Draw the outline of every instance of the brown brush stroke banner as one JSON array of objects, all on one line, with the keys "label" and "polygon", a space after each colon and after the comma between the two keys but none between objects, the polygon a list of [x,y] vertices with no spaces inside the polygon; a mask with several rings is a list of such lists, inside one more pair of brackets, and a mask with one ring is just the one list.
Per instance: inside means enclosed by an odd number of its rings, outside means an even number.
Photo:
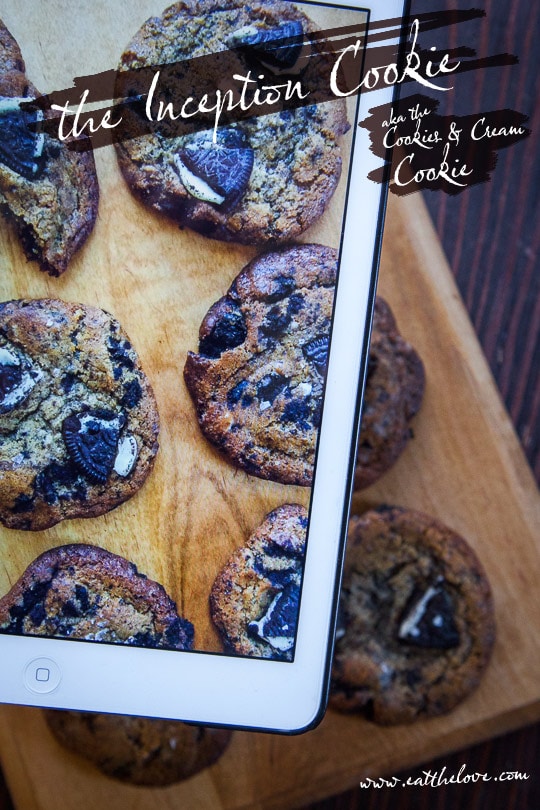
[{"label": "brown brush stroke banner", "polygon": [[525,127],[528,117],[511,109],[482,112],[464,116],[442,116],[437,114],[438,101],[421,93],[400,99],[398,105],[387,104],[371,109],[370,114],[360,125],[369,131],[372,152],[386,163],[368,175],[371,180],[382,183],[390,166],[390,191],[401,197],[419,190],[442,190],[450,194],[458,194],[470,186],[488,181],[497,164],[499,151],[529,136],[530,130]]},{"label": "brown brush stroke banner", "polygon": [[[444,91],[442,79],[470,70],[515,64],[518,58],[508,53],[478,59],[472,49],[457,48],[449,52],[432,51],[417,46],[418,35],[438,27],[454,24],[484,16],[484,10],[472,10],[428,13],[405,20],[404,30],[409,32],[408,42],[399,60],[397,45],[371,45],[375,42],[396,38],[401,28],[401,19],[381,21],[369,27],[368,49],[363,49],[366,27],[362,24],[324,30],[300,37],[287,37],[287,45],[299,39],[304,46],[302,57],[291,73],[272,72],[247,48],[223,51],[176,63],[119,72],[111,70],[93,76],[77,77],[72,88],[51,93],[36,100],[29,106],[38,106],[46,113],[43,127],[50,136],[58,138],[62,127],[69,148],[82,151],[154,133],[164,137],[177,137],[212,128],[216,125],[216,107],[225,97],[230,103],[218,115],[218,126],[225,126],[254,117],[334,101],[339,95],[347,96],[379,89],[384,86],[419,81]],[[86,106],[113,98],[119,101],[102,109],[89,111]],[[162,120],[156,120],[161,105],[163,110],[170,109],[175,118],[165,115]],[[69,137],[75,124],[85,138]],[[54,104],[64,109],[63,115],[51,108]],[[447,72],[438,73],[438,68],[446,62]],[[149,93],[153,87],[152,104],[148,104]],[[70,106],[80,106],[74,114]]]}]

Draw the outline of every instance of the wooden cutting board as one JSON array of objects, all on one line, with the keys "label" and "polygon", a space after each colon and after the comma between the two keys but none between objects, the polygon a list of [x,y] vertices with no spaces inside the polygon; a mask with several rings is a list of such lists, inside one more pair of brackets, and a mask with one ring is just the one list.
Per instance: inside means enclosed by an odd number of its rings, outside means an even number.
[{"label": "wooden cutting board", "polygon": [[[105,801],[118,808],[291,808],[356,785],[362,775],[391,772],[540,717],[540,657],[538,645],[540,560],[536,543],[540,517],[538,491],[492,380],[421,200],[417,197],[390,200],[382,261],[380,290],[392,305],[403,334],[416,346],[426,365],[427,387],[423,408],[415,422],[415,439],[391,472],[353,501],[355,510],[381,501],[414,507],[435,515],[468,538],[483,561],[494,588],[499,638],[491,665],[478,691],[448,716],[402,728],[379,728],[362,719],[329,712],[319,729],[295,739],[239,732],[219,764],[181,785],[162,790],[128,788],[109,780],[58,746],[49,735],[38,710],[5,706],[0,711],[0,756],[16,806],[25,810],[88,810]],[[109,515],[90,521],[73,521],[42,533],[2,532],[0,554],[7,557],[1,592],[37,554],[53,545],[80,540],[104,545],[134,560],[141,570],[164,584],[188,616],[208,589],[216,569],[267,511],[286,499],[306,502],[305,490],[256,481],[235,472],[200,439],[180,376],[186,348],[194,348],[193,327],[253,253],[250,249],[213,243],[150,215],[129,195],[118,173],[111,149],[97,154],[102,199],[98,224],[89,242],[63,279],[49,279],[25,262],[17,242],[5,224],[0,224],[0,298],[54,296],[99,305],[115,313],[131,336],[155,387],[163,423],[160,454],[152,477],[136,497]],[[114,66],[124,42],[148,15],[163,5],[152,0],[124,4],[101,1],[83,5],[95,16],[95,36],[89,40],[75,2],[36,4],[36,14],[22,22],[17,0],[2,0],[2,16],[20,43],[32,79],[43,91],[67,86],[73,76]],[[335,244],[339,218],[338,197],[321,224],[308,233],[306,240]],[[197,631],[199,646],[219,649],[210,621],[201,613]],[[64,47],[59,50],[55,11],[63,7]],[[193,562],[199,547],[207,549],[204,568]],[[223,537],[225,542],[209,547],[208,537]],[[154,551],[154,543],[162,543],[168,555]],[[196,283],[197,296],[186,291]]]}]

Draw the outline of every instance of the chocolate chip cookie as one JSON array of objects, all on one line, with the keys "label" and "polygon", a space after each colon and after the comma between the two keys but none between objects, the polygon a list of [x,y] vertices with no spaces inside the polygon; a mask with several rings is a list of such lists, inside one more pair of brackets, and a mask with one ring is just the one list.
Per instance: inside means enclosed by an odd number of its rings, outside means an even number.
[{"label": "chocolate chip cookie", "polygon": [[318,245],[302,245],[258,257],[245,267],[235,280],[226,295],[210,308],[200,327],[198,353],[189,352],[184,371],[185,381],[197,408],[197,414],[203,434],[233,462],[252,475],[288,484],[311,485],[317,432],[320,424],[323,386],[325,378],[337,262],[336,250]]},{"label": "chocolate chip cookie", "polygon": [[93,229],[98,210],[99,190],[92,151],[79,152],[70,150],[67,145],[41,130],[44,112],[38,107],[28,107],[28,103],[40,95],[26,77],[24,63],[19,47],[7,29],[0,20],[0,209],[8,221],[14,225],[28,260],[37,260],[40,269],[56,277],[65,271],[72,257],[83,245]]},{"label": "chocolate chip cookie", "polygon": [[246,545],[235,552],[215,580],[210,595],[210,609],[212,618],[224,641],[226,652],[240,655],[291,661],[293,657],[308,520],[306,508],[295,504],[286,504],[268,514],[261,525],[251,535]]},{"label": "chocolate chip cookie", "polygon": [[48,528],[64,518],[91,517],[105,513],[135,494],[151,470],[158,447],[159,420],[154,396],[131,342],[117,321],[101,309],[57,300],[44,299],[12,301],[0,304],[0,519],[9,528],[37,530]]},{"label": "chocolate chip cookie", "polygon": [[[339,139],[349,128],[343,98],[325,103],[268,113],[268,108],[261,108],[263,114],[230,123],[220,128],[215,139],[211,129],[166,138],[161,130],[117,144],[119,164],[129,186],[144,204],[209,237],[245,244],[258,244],[289,240],[303,232],[322,215],[340,179],[342,160]],[[161,16],[147,20],[121,56],[120,72],[167,64],[168,78],[166,89],[156,96],[179,116],[186,98],[201,99],[205,88],[221,88],[229,76],[249,76],[249,83],[246,105],[262,87],[284,83],[284,73],[294,76],[295,64],[303,51],[301,38],[315,30],[313,23],[295,5],[277,0],[260,0],[247,4],[238,0],[188,0],[171,5]],[[302,56],[304,66],[303,81],[306,88],[321,82],[319,65]],[[218,60],[200,60],[205,55],[227,52],[225,68]],[[256,53],[261,61],[256,67],[249,61]],[[314,43],[305,47],[322,50],[325,46]],[[159,107],[156,98],[153,119],[157,118]],[[282,39],[284,47],[272,47]],[[170,67],[177,63],[176,74]]]},{"label": "chocolate chip cookie", "polygon": [[476,688],[488,663],[495,638],[495,623],[490,586],[479,561],[464,539],[430,516],[396,507],[382,507],[351,518],[341,598],[341,612],[332,675],[331,707],[344,711],[362,710],[370,719],[383,724],[408,723],[420,718],[447,713]]},{"label": "chocolate chip cookie", "polygon": [[44,712],[48,726],[58,741],[69,750],[89,760],[110,777],[133,784],[151,787],[166,786],[190,777],[217,761],[227,748],[232,736],[229,730],[190,725],[179,722],[118,715],[109,715],[85,712],[48,710]]},{"label": "chocolate chip cookie", "polygon": [[193,645],[193,627],[190,622],[178,615],[176,605],[161,585],[140,574],[133,563],[100,547],[81,544],[63,546],[49,550],[33,561],[8,593],[0,599],[0,633],[64,638],[179,650],[190,650]]},{"label": "chocolate chip cookie", "polygon": [[391,309],[383,299],[379,297],[376,299],[365,389],[354,486],[357,490],[369,486],[393,466],[411,438],[410,421],[421,407],[425,384],[424,368],[419,355],[399,334]]}]

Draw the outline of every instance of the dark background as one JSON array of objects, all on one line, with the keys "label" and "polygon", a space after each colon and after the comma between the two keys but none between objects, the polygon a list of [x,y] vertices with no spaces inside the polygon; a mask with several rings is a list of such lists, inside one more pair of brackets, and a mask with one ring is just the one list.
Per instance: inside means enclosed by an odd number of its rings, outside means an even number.
[{"label": "dark background", "polygon": [[[433,45],[442,50],[463,46],[475,49],[479,58],[507,52],[519,57],[518,65],[462,73],[444,83],[456,87],[447,93],[433,93],[422,87],[420,92],[438,98],[440,115],[465,115],[510,109],[526,114],[532,134],[523,141],[500,151],[498,162],[490,181],[470,188],[455,197],[440,191],[423,194],[472,322],[537,481],[540,477],[539,378],[540,277],[538,260],[540,230],[538,205],[540,181],[538,154],[540,123],[539,91],[540,3],[523,0],[470,0],[411,0],[411,15],[433,11],[478,8],[485,10],[485,18],[422,34],[418,43],[427,50]],[[483,772],[493,776],[504,770],[528,773],[528,780],[435,788],[425,787],[356,790],[312,806],[312,810],[506,810],[537,810],[540,806],[540,725],[536,725],[416,768],[400,776],[421,777],[423,770],[442,770],[456,774],[465,762],[468,773]],[[418,84],[403,86],[402,98],[418,91]],[[540,634],[540,628],[531,628],[531,632]]]}]

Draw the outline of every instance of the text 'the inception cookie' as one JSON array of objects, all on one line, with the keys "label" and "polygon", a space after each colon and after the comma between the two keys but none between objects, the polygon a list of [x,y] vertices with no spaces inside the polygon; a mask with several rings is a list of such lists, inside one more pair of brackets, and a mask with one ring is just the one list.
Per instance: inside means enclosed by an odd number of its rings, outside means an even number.
[{"label": "text 'the inception cookie'", "polygon": [[[8,221],[13,223],[28,259],[37,261],[41,269],[55,277],[65,271],[71,258],[84,243],[92,231],[97,214],[99,194],[98,183],[92,151],[79,152],[70,150],[66,145],[38,129],[44,113],[37,109],[21,108],[20,104],[37,98],[40,94],[26,78],[24,62],[17,44],[0,20],[0,209]],[[30,128],[38,124],[37,130]]]},{"label": "text 'the inception cookie'", "polygon": [[387,303],[378,296],[375,306],[358,448],[357,464],[355,474],[355,489],[361,489],[371,485],[395,463],[412,436],[412,432],[409,423],[421,407],[425,384],[424,368],[419,355],[399,334],[393,315]]},{"label": "text 'the inception cookie'", "polygon": [[479,561],[466,541],[431,516],[396,507],[382,507],[351,518],[341,598],[341,616],[336,645],[330,706],[343,711],[363,711],[369,719],[382,724],[399,724],[448,712],[476,688],[488,663],[495,637],[495,622],[490,586]]},{"label": "text 'the inception cookie'", "polygon": [[193,645],[193,627],[190,622],[178,615],[176,605],[161,585],[140,574],[134,564],[97,546],[73,544],[50,549],[33,561],[8,593],[0,599],[0,633],[53,637],[179,650],[190,650]]},{"label": "text 'the inception cookie'", "polygon": [[199,334],[199,353],[189,353],[184,370],[185,381],[195,403],[200,426],[206,437],[233,462],[250,474],[287,484],[311,485],[317,433],[320,422],[337,264],[336,250],[318,245],[302,245],[257,257],[245,267],[232,284],[226,296],[213,305],[203,320]]},{"label": "text 'the inception cookie'", "polygon": [[7,527],[32,530],[45,529],[66,518],[97,516],[110,510],[135,494],[151,470],[158,447],[159,420],[153,392],[128,337],[113,316],[97,308],[50,299],[12,301],[0,304],[0,519]]},{"label": "text 'the inception cookie'", "polygon": [[226,651],[241,655],[292,661],[295,639],[308,519],[307,511],[302,505],[286,504],[269,513],[263,522],[253,533],[245,546],[235,551],[214,582],[210,596],[211,616],[223,639]]},{"label": "text 'the inception cookie'", "polygon": [[[129,186],[144,204],[211,238],[246,244],[274,243],[297,237],[322,215],[340,179],[342,160],[339,139],[349,128],[342,98],[327,103],[251,117],[220,128],[215,143],[212,130],[168,138],[158,132],[124,141],[117,146],[119,164]],[[261,75],[263,86],[283,83],[283,70],[294,74],[295,46],[281,49],[287,57],[284,65],[270,64],[272,57],[265,59],[264,42],[301,36],[316,30],[311,20],[291,3],[263,0],[247,4],[239,0],[190,0],[169,6],[161,16],[146,21],[120,58],[120,72],[156,65],[179,63],[177,81],[171,78],[165,100],[178,112],[186,98],[174,98],[174,87],[186,88],[186,74],[194,80],[188,96],[197,98],[204,94],[197,87],[197,70],[201,70],[200,87],[222,87],[227,76]],[[210,62],[198,63],[198,57],[228,51],[226,69],[216,62],[214,78]],[[247,45],[261,57],[262,67],[254,68],[242,45]],[[312,60],[306,59],[306,70],[312,74],[311,82],[321,81]],[[187,74],[185,60],[192,60]],[[260,87],[255,83],[247,96]]]},{"label": "text 'the inception cookie'", "polygon": [[230,730],[191,725],[180,722],[120,715],[109,715],[85,712],[46,710],[44,713],[48,726],[58,741],[69,750],[89,760],[108,776],[132,784],[150,787],[163,787],[188,778],[216,762],[224,752],[233,736]]}]

